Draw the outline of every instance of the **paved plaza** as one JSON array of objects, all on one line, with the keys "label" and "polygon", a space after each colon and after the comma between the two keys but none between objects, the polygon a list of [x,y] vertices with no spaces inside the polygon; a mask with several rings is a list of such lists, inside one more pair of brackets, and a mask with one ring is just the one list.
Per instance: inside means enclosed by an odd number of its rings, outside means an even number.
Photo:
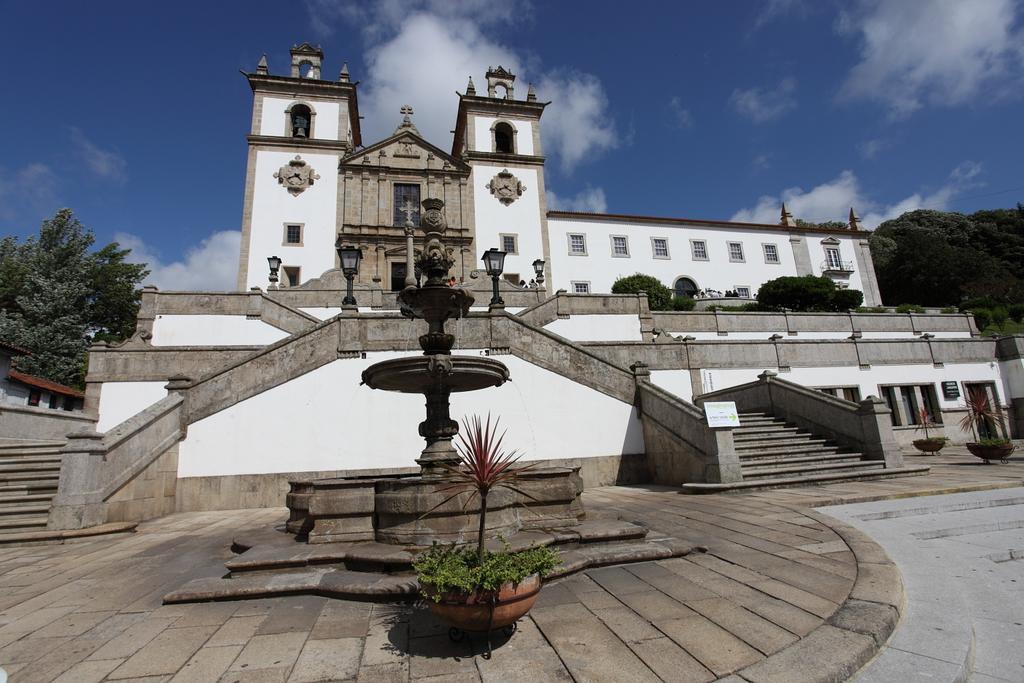
[{"label": "paved plaza", "polygon": [[[326,681],[330,680],[527,681],[558,680],[599,681],[783,681],[844,680],[881,652],[865,673],[881,663],[914,620],[920,574],[903,566],[907,558],[881,533],[884,547],[850,524],[812,509],[820,506],[895,499],[918,509],[930,501],[916,496],[991,490],[1010,500],[1023,497],[1024,459],[1016,456],[1008,465],[984,465],[958,448],[946,456],[909,459],[934,465],[929,476],[730,495],[686,496],[666,487],[613,487],[587,491],[584,500],[590,514],[631,520],[707,549],[681,558],[589,570],[549,584],[512,638],[494,636],[494,656],[485,659],[482,639],[451,643],[446,631],[422,606],[351,602],[308,596],[215,603],[162,605],[162,597],[193,578],[223,576],[232,537],[238,532],[283,522],[284,509],[175,514],[139,525],[137,533],[82,540],[64,545],[35,545],[0,549],[0,663],[15,683],[39,681]],[[1014,536],[998,571],[1024,578],[1012,553]],[[874,536],[875,524],[855,515],[843,517]],[[950,602],[945,620],[960,625],[966,617]],[[909,583],[909,611],[901,574],[888,555],[897,558]],[[1001,553],[994,540],[971,556]],[[937,577],[952,562],[945,555],[933,565]],[[1006,504],[1005,528],[1013,527],[1012,504]],[[992,680],[999,680],[1009,669],[991,670]]]}]

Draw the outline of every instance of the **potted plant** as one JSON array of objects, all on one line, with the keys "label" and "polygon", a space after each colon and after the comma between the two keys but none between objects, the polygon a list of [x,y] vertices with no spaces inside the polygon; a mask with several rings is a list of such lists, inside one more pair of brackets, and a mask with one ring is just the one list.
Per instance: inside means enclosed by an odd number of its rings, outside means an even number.
[{"label": "potted plant", "polygon": [[929,426],[935,427],[936,426],[926,408],[922,407],[918,409],[918,424],[915,431],[924,431],[924,439],[915,439],[913,442],[914,447],[924,454],[930,454],[939,452],[945,445],[948,440],[946,437],[930,436],[929,431]]},{"label": "potted plant", "polygon": [[971,395],[966,398],[967,412],[960,422],[960,426],[964,431],[970,429],[976,441],[966,444],[969,451],[977,457],[981,458],[987,463],[992,460],[1005,461],[1015,449],[1015,445],[1007,438],[979,438],[980,434],[991,425],[998,425],[995,430],[997,434],[1000,427],[1005,435],[1005,428],[1002,423],[1002,413],[990,403],[986,395]]},{"label": "potted plant", "polygon": [[456,465],[448,467],[445,481],[440,490],[451,494],[434,509],[467,492],[471,495],[463,502],[466,507],[479,496],[480,509],[476,547],[435,544],[417,557],[414,565],[423,595],[433,613],[453,627],[450,637],[461,637],[460,631],[489,631],[511,626],[532,607],[538,596],[544,576],[559,564],[558,553],[547,547],[534,547],[510,553],[507,543],[503,552],[493,552],[484,547],[488,493],[499,488],[505,488],[528,498],[533,498],[517,486],[521,474],[534,465],[514,467],[520,456],[515,451],[507,452],[500,447],[505,434],[498,435],[498,420],[492,426],[489,414],[485,425],[477,415],[463,421],[463,429],[455,444],[461,461]]}]

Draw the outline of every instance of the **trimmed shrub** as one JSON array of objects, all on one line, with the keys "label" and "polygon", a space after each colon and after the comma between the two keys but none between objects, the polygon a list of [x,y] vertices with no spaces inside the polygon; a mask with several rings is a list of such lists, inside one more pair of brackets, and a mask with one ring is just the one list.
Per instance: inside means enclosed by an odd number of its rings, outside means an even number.
[{"label": "trimmed shrub", "polygon": [[1002,306],[997,306],[991,310],[991,322],[998,328],[1002,330],[1009,316],[1006,308]]},{"label": "trimmed shrub", "polygon": [[1016,303],[1010,305],[1007,310],[1010,319],[1014,322],[1020,324],[1024,319],[1024,303]]},{"label": "trimmed shrub", "polygon": [[661,311],[672,310],[673,291],[656,278],[645,274],[637,273],[630,276],[620,278],[616,280],[611,289],[612,293],[621,294],[634,294],[645,292],[648,298],[649,308],[654,311]]},{"label": "trimmed shrub", "polygon": [[895,309],[897,313],[925,313],[926,311],[924,307],[916,304],[900,304]]},{"label": "trimmed shrub", "polygon": [[941,313],[946,314],[953,314],[958,312],[957,308],[952,306],[948,306],[950,307],[945,307],[941,309]]},{"label": "trimmed shrub", "polygon": [[979,297],[971,299],[965,300],[960,304],[959,309],[961,312],[972,311],[979,309],[986,309],[990,310],[998,306],[1000,304],[990,297]]},{"label": "trimmed shrub", "polygon": [[883,306],[877,306],[873,307],[859,307],[854,310],[858,313],[877,314],[885,313],[889,312],[889,309]]},{"label": "trimmed shrub", "polygon": [[837,289],[833,292],[832,299],[832,310],[843,312],[856,309],[863,303],[863,294],[860,290],[846,289]]},{"label": "trimmed shrub", "polygon": [[695,300],[689,297],[682,297],[676,296],[672,298],[672,310],[677,311],[692,311],[695,307],[696,303]]},{"label": "trimmed shrub", "polygon": [[991,320],[991,310],[983,308],[978,308],[973,311],[974,319],[979,332],[984,330],[989,324]]}]

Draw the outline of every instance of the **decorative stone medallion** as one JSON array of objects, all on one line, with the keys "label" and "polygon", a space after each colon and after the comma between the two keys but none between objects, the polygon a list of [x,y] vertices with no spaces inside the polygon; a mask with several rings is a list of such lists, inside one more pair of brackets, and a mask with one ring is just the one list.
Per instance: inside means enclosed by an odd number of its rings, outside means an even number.
[{"label": "decorative stone medallion", "polygon": [[486,186],[489,191],[503,204],[508,206],[520,197],[527,188],[522,182],[506,169],[502,169]]},{"label": "decorative stone medallion", "polygon": [[283,185],[291,195],[296,196],[312,185],[320,176],[308,164],[297,155],[293,160],[289,161],[287,165],[281,167],[273,176],[278,179],[279,184]]}]

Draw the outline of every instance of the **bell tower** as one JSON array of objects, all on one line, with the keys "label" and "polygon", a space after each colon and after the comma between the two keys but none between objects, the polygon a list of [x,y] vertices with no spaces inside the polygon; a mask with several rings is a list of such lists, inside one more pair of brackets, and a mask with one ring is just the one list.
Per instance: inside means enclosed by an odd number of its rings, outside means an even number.
[{"label": "bell tower", "polygon": [[320,47],[305,43],[291,47],[288,75],[275,75],[265,54],[257,63],[255,72],[244,74],[253,92],[253,108],[248,140],[248,154],[242,224],[238,288],[269,287],[268,257],[280,258],[280,287],[295,286],[334,267],[338,209],[338,160],[362,144],[355,83],[350,82],[347,64],[342,66],[336,80],[323,79],[324,53]]},{"label": "bell tower", "polygon": [[545,281],[551,282],[544,172],[545,159],[541,145],[540,120],[548,103],[539,102],[531,84],[525,99],[515,99],[516,75],[504,66],[488,67],[486,75],[487,96],[478,95],[471,76],[464,94],[460,96],[452,154],[471,164],[475,219],[474,251],[477,258],[492,246],[506,252],[505,275],[507,279],[528,282],[535,277],[533,263],[539,259],[545,262]]}]

